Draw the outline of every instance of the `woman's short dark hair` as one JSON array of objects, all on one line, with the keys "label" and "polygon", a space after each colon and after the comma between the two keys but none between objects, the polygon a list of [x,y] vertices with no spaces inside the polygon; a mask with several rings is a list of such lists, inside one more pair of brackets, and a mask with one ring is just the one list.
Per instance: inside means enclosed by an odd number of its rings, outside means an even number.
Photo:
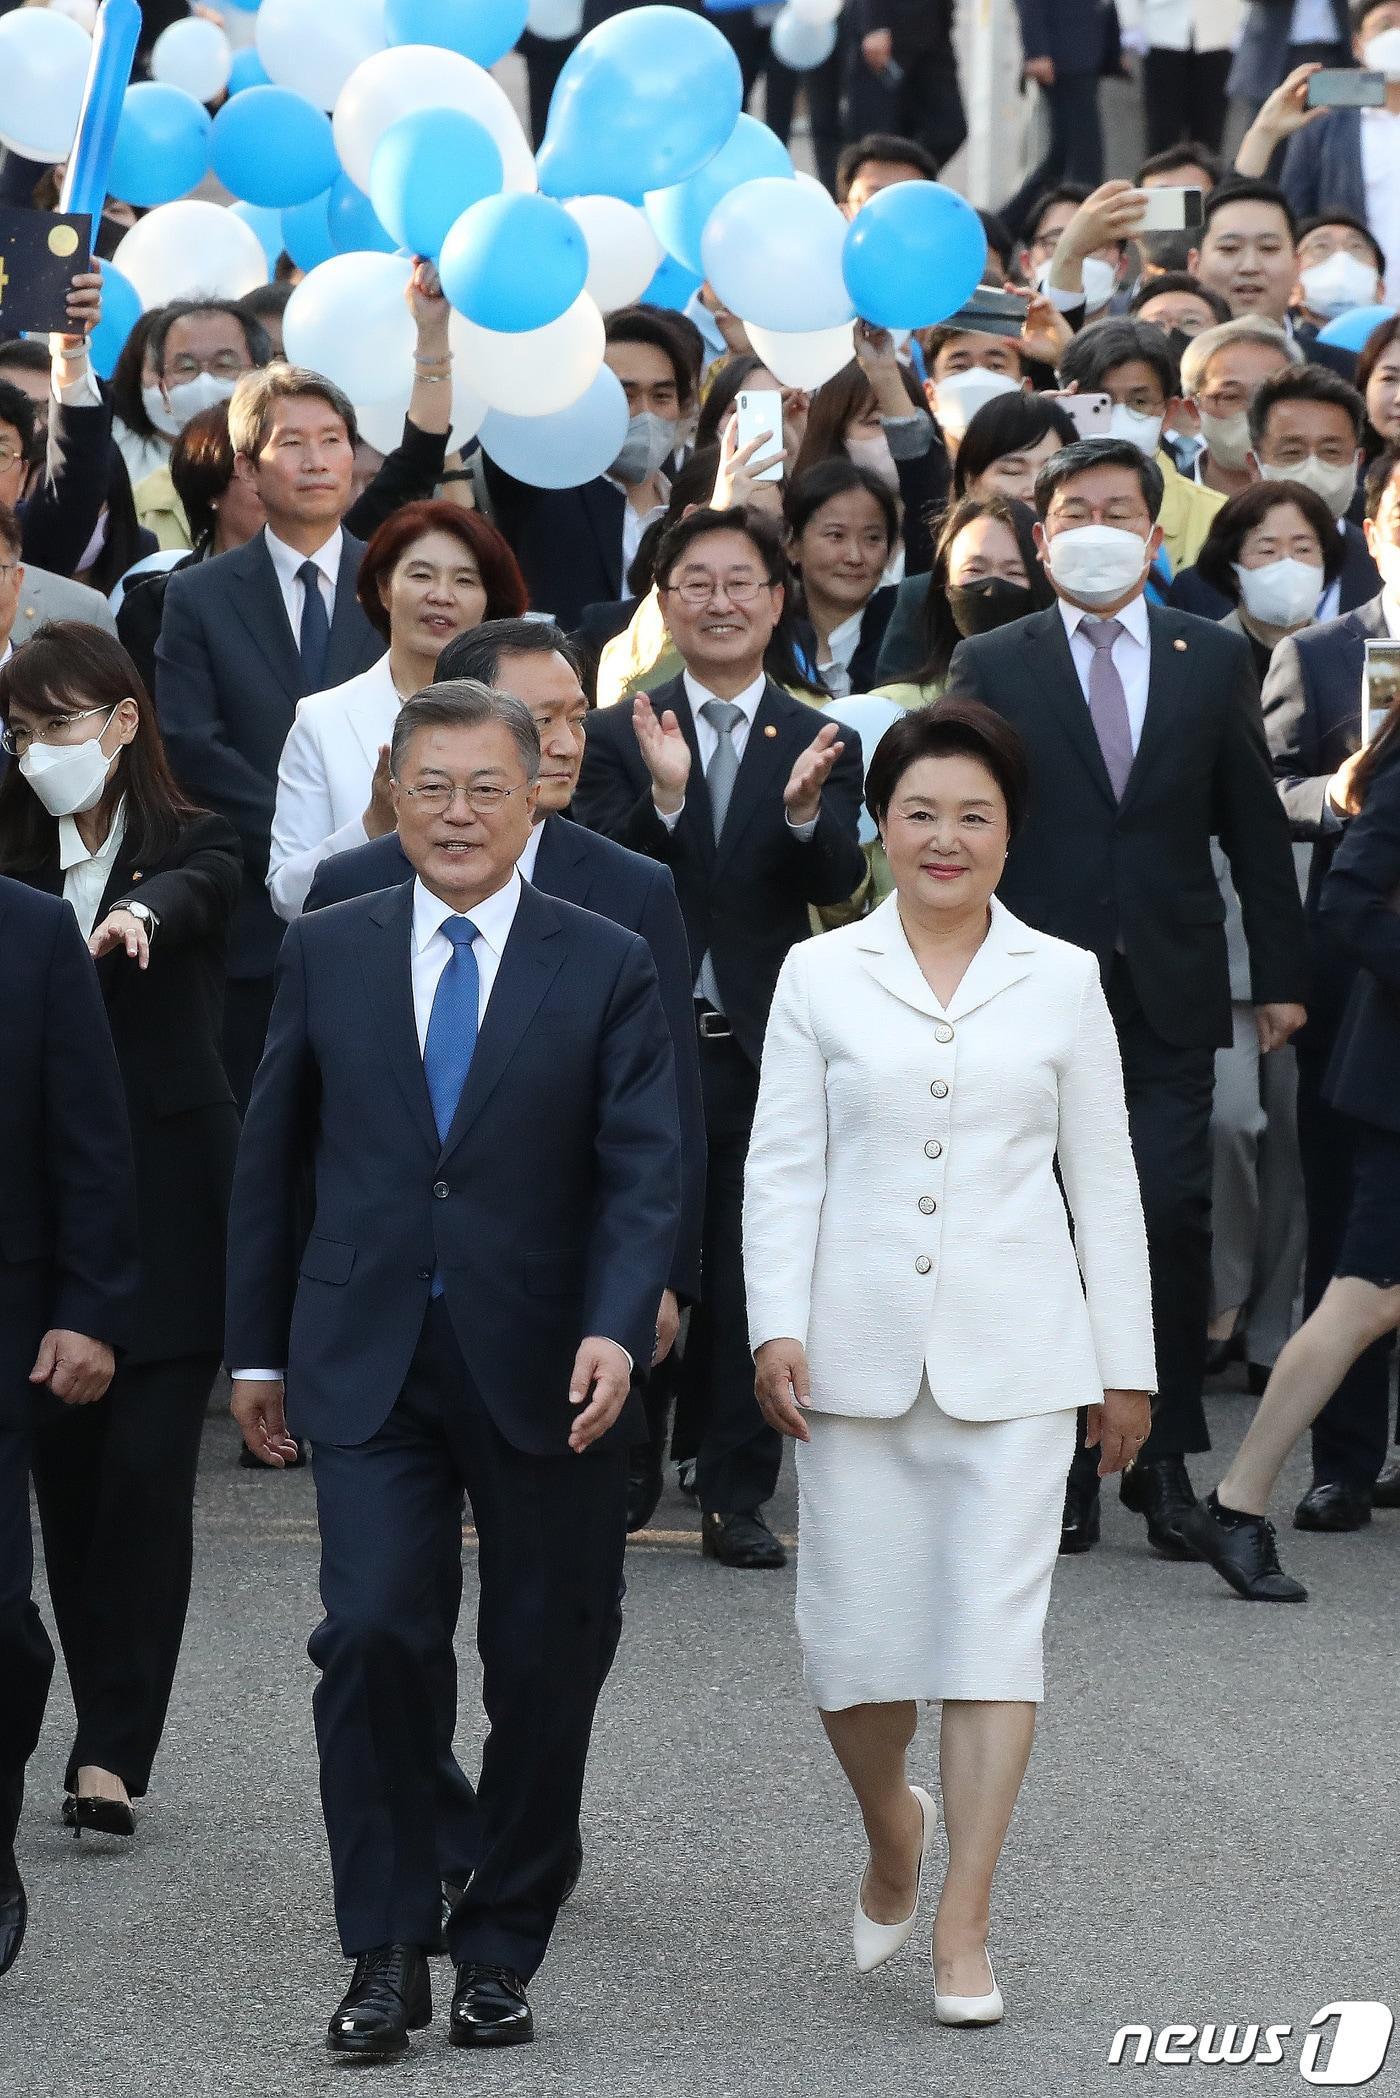
[{"label": "woman's short dark hair", "polygon": [[[850,424],[876,406],[872,383],[855,359],[813,393],[805,433],[794,471],[799,474],[823,460],[845,456],[845,440]],[[899,365],[899,375],[913,412],[926,413],[927,403],[917,380],[907,366]]]},{"label": "woman's short dark hair", "polygon": [[847,459],[829,459],[794,475],[785,490],[783,505],[785,519],[790,533],[795,540],[820,509],[838,497],[860,489],[877,503],[885,523],[887,547],[892,548],[898,543],[900,531],[900,509],[896,496],[879,476]]},{"label": "woman's short dark hair", "polygon": [[[0,667],[0,721],[8,725],[15,705],[35,714],[76,712],[95,706],[110,710],[129,697],[137,703],[139,719],[134,740],[122,752],[118,772],[126,807],[125,856],[133,862],[157,858],[172,846],[185,820],[196,812],[175,781],[165,751],[155,710],[133,661],[115,637],[88,623],[73,620],[47,622]],[[50,861],[57,851],[57,820],[50,816],[17,765],[11,763],[0,778],[0,872],[28,873]]]},{"label": "woman's short dark hair", "polygon": [[108,388],[116,414],[133,433],[149,441],[159,435],[146,409],[143,398],[143,377],[147,346],[153,333],[162,320],[164,308],[147,309],[133,326],[115,364]]},{"label": "woman's short dark hair", "polygon": [[1029,585],[1041,609],[1048,608],[1055,598],[1034,541],[1035,516],[1027,504],[997,492],[991,495],[961,498],[942,518],[935,543],[925,602],[925,630],[926,658],[913,680],[920,685],[939,684],[946,678],[953,653],[962,637],[948,602],[949,571],[954,544],[967,526],[983,518],[995,519],[1012,532],[1021,554]]},{"label": "woman's short dark hair", "polygon": [[752,352],[729,358],[715,375],[707,392],[697,421],[696,450],[718,445],[724,419],[740,391],[761,375],[764,382],[772,378],[761,358]]},{"label": "woman's short dark hair", "polygon": [[1322,557],[1324,584],[1335,582],[1345,559],[1345,544],[1326,503],[1313,490],[1296,481],[1272,480],[1255,483],[1230,499],[1216,512],[1196,560],[1196,571],[1201,580],[1233,602],[1238,602],[1242,593],[1235,569],[1245,537],[1275,509],[1286,503],[1299,509],[1317,536]]},{"label": "woman's short dark hair", "polygon": [[528,607],[528,593],[516,559],[500,531],[478,512],[466,510],[456,503],[438,499],[406,503],[392,513],[373,534],[362,558],[355,593],[368,620],[387,641],[390,637],[390,617],[380,590],[415,540],[433,531],[455,536],[476,563],[486,595],[485,620],[520,616]]},{"label": "woman's short dark hair", "polygon": [[233,478],[235,455],[229,432],[227,402],[220,402],[192,417],[172,443],[169,466],[172,482],[187,516],[193,549],[200,552],[212,542],[217,524],[217,503],[227,492]]},{"label": "woman's short dark hair", "polygon": [[882,828],[902,778],[909,769],[923,759],[963,754],[980,762],[995,779],[1006,804],[1009,835],[1014,838],[1024,821],[1029,796],[1030,768],[1025,746],[1017,731],[998,714],[979,701],[951,693],[924,707],[910,709],[883,734],[868,765],[865,784],[865,805],[873,821]]},{"label": "woman's short dark hair", "polygon": [[[1400,313],[1383,323],[1372,332],[1357,359],[1352,383],[1364,399],[1376,366],[1384,355],[1400,338]],[[1382,447],[1383,441],[1370,423],[1368,410],[1367,433],[1372,450]]]},{"label": "woman's short dark hair", "polygon": [[971,483],[998,460],[1013,453],[1031,449],[1053,430],[1065,446],[1076,442],[1078,434],[1075,424],[1060,403],[1043,395],[1019,390],[989,399],[970,418],[954,463],[953,493],[958,499],[966,494]]}]

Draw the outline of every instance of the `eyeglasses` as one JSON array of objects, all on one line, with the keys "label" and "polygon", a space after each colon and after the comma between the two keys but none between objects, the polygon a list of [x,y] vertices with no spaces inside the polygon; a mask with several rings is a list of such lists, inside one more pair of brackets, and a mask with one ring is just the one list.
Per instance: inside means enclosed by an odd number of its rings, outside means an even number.
[{"label": "eyeglasses", "polygon": [[24,459],[24,453],[22,448],[16,445],[0,443],[0,471],[5,470]]},{"label": "eyeglasses", "polygon": [[769,579],[746,576],[726,579],[707,577],[688,577],[673,585],[661,585],[663,594],[675,596],[688,606],[697,607],[705,605],[722,590],[731,603],[740,606],[754,603],[764,591],[777,587]]},{"label": "eyeglasses", "polygon": [[460,795],[473,814],[484,817],[497,813],[511,796],[522,790],[524,784],[506,788],[490,784],[470,785],[442,782],[429,782],[414,787],[396,780],[395,784],[427,815],[446,814]]},{"label": "eyeglasses", "polygon": [[175,356],[166,367],[166,379],[175,382],[187,382],[204,372],[223,378],[238,378],[248,367],[247,358],[229,348],[202,359],[188,353]]},{"label": "eyeglasses", "polygon": [[6,725],[0,732],[0,747],[11,757],[21,757],[33,743],[49,746],[62,744],[68,740],[68,731],[81,721],[101,715],[109,717],[116,711],[115,707],[98,706],[85,710],[51,717],[33,731],[23,727]]}]

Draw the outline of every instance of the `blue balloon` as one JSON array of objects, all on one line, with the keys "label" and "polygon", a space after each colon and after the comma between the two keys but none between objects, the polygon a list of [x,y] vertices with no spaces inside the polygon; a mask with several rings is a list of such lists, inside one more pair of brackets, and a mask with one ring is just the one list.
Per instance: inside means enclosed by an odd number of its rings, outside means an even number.
[{"label": "blue balloon", "polygon": [[639,302],[678,311],[686,307],[703,282],[703,278],[690,270],[673,256],[667,255],[663,259],[651,281],[641,295]]},{"label": "blue balloon", "polygon": [[455,50],[483,67],[490,68],[514,48],[526,26],[530,0],[387,0],[383,17],[388,45],[418,44]]},{"label": "blue balloon", "polygon": [[987,252],[986,234],[978,213],[961,195],[936,182],[898,183],[878,192],[856,215],[845,238],[842,266],[846,287],[860,317],[880,328],[910,329],[934,326],[960,309],[982,278]]},{"label": "blue balloon", "polygon": [[283,243],[286,251],[301,270],[308,273],[337,253],[329,228],[328,209],[331,191],[327,191],[322,195],[282,213]]},{"label": "blue balloon", "polygon": [[232,97],[253,87],[271,84],[270,77],[262,65],[254,46],[248,46],[236,52],[233,57],[227,89],[228,96]]},{"label": "blue balloon", "polygon": [[546,197],[515,192],[477,202],[460,216],[442,246],[438,265],[442,288],[451,304],[477,325],[493,331],[511,333],[535,330],[561,317],[583,291],[588,273],[588,248],[582,230],[561,205]]},{"label": "blue balloon", "polygon": [[285,209],[302,204],[323,193],[333,182],[340,168],[329,117],[304,97],[285,87],[273,85],[249,89],[225,103],[214,120],[212,136],[212,171],[236,197],[264,207]]},{"label": "blue balloon", "polygon": [[398,242],[413,253],[436,259],[453,225],[470,206],[502,191],[503,164],[499,146],[484,125],[466,112],[443,107],[416,110],[390,124],[375,149],[370,171],[370,193],[376,213]]},{"label": "blue balloon", "polygon": [[606,20],[584,36],[563,65],[550,105],[545,139],[537,159],[540,188],[553,197],[604,193],[625,198],[686,182],[716,155],[734,131],[743,106],[743,84],[738,58],[720,30],[701,16],[674,7],[645,5]]},{"label": "blue balloon", "polygon": [[718,201],[739,184],[758,177],[792,175],[791,157],[779,138],[764,124],[746,114],[741,114],[729,139],[698,173],[682,184],[649,193],[645,202],[646,215],[664,247],[693,271],[703,271],[700,243],[705,224]]},{"label": "blue balloon", "polygon": [[110,379],[122,350],[143,309],[141,296],[127,278],[104,259],[98,259],[102,278],[102,320],[89,339],[89,352],[93,369],[104,380]]},{"label": "blue balloon", "polygon": [[123,104],[108,176],[108,193],[138,207],[151,207],[186,197],[203,179],[209,169],[212,123],[206,108],[185,91],[161,82],[144,82],[129,88]]},{"label": "blue balloon", "polygon": [[332,185],[328,203],[328,224],[333,245],[337,253],[372,251],[393,253],[400,245],[381,224],[368,197],[343,172]]},{"label": "blue balloon", "polygon": [[270,270],[274,268],[284,248],[282,212],[244,202],[237,202],[228,209],[256,232],[267,256]]},{"label": "blue balloon", "polygon": [[559,413],[537,417],[515,416],[492,410],[485,416],[478,435],[483,449],[492,460],[515,479],[529,486],[557,489],[579,487],[605,473],[616,460],[627,432],[629,413],[626,397],[617,378],[605,364],[581,398]]},{"label": "blue balloon", "polygon": [[1319,331],[1317,341],[1355,353],[1363,350],[1376,330],[1395,317],[1397,309],[1386,305],[1373,305],[1350,309],[1329,322]]}]

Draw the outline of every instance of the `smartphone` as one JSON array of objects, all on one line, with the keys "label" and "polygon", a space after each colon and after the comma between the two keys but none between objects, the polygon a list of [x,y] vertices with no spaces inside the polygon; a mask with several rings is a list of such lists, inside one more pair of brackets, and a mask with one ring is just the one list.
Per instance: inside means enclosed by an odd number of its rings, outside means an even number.
[{"label": "smartphone", "polygon": [[1046,397],[1055,401],[1071,418],[1081,439],[1108,437],[1112,413],[1112,399],[1107,393],[1052,393]]},{"label": "smartphone", "polygon": [[775,388],[739,391],[735,402],[738,444],[741,449],[756,438],[765,437],[769,441],[755,457],[762,460],[775,450],[777,458],[754,475],[757,480],[767,482],[782,481],[784,474],[782,395]]},{"label": "smartphone", "polygon": [[1200,229],[1204,223],[1203,192],[1196,187],[1151,186],[1144,191],[1147,201],[1142,215],[1134,229],[1135,233],[1176,232]]},{"label": "smartphone", "polygon": [[1362,742],[1368,746],[1380,731],[1390,710],[1400,698],[1400,643],[1392,640],[1366,641],[1362,699]]},{"label": "smartphone", "polygon": [[1306,108],[1377,108],[1385,106],[1387,83],[1385,74],[1354,68],[1322,70],[1308,78],[1305,102]]},{"label": "smartphone", "polygon": [[962,308],[948,318],[944,326],[965,331],[1016,337],[1020,335],[1025,324],[1029,295],[987,285],[979,285]]}]

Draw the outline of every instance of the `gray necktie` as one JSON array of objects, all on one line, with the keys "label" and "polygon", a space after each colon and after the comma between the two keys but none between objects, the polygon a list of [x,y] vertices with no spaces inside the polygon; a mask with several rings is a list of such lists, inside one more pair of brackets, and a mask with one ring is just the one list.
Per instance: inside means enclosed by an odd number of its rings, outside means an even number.
[{"label": "gray necktie", "polygon": [[[733,730],[744,718],[743,710],[737,705],[717,700],[703,702],[699,711],[716,732],[717,743],[705,776],[711,806],[714,837],[719,841],[739,767],[739,756],[733,740]],[[695,986],[696,995],[718,1011],[724,1011],[711,955],[708,950],[702,959]]]},{"label": "gray necktie", "polygon": [[1111,654],[1114,643],[1127,629],[1115,618],[1099,620],[1085,618],[1079,627],[1095,651],[1089,677],[1088,700],[1091,718],[1116,800],[1122,799],[1134,758],[1132,735],[1124,686]]}]

